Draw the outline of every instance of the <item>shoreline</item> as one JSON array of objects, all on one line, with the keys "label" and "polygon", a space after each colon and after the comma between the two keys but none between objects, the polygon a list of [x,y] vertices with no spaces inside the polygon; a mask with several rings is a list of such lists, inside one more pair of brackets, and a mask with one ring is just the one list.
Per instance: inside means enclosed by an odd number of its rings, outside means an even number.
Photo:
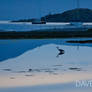
[{"label": "shoreline", "polygon": [[76,31],[63,31],[59,29],[54,29],[52,30],[42,30],[28,31],[24,31],[20,32],[14,31],[0,32],[0,39],[45,39],[60,38],[85,38],[83,37],[87,38],[91,38],[92,36],[92,29],[90,29],[86,31],[78,31],[80,30]]}]

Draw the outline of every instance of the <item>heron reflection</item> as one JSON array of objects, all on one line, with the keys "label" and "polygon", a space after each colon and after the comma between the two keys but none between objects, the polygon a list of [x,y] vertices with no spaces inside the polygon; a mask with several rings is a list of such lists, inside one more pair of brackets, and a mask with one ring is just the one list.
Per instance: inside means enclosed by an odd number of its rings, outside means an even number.
[{"label": "heron reflection", "polygon": [[59,57],[59,56],[64,54],[66,52],[64,50],[59,48],[60,47],[55,47],[57,48],[59,52],[57,56],[55,57]]}]

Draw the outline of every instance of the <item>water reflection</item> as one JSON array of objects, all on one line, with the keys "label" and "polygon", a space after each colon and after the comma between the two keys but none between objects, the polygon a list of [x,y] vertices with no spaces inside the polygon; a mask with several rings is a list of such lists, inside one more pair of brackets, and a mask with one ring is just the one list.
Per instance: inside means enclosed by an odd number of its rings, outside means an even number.
[{"label": "water reflection", "polygon": [[[0,60],[6,62],[4,63],[0,63],[2,70],[7,71],[5,70],[9,70],[17,72],[25,71],[25,72],[37,70],[42,71],[42,69],[49,69],[49,71],[53,71],[53,64],[56,65],[62,65],[71,64],[70,68],[71,67],[76,68],[78,67],[79,68],[84,65],[87,65],[92,64],[91,61],[92,48],[84,46],[84,47],[80,45],[80,49],[78,51],[76,48],[77,45],[71,46],[73,45],[72,43],[70,47],[70,45],[66,43],[66,41],[62,39],[57,40],[53,39],[55,40],[15,40],[14,42],[11,40],[5,40],[6,43],[2,43],[0,46],[1,47]],[[20,71],[16,71],[16,66],[17,68]],[[48,68],[51,67],[51,69]],[[58,57],[60,58],[55,58]],[[4,42],[3,40],[2,42]],[[56,68],[55,66],[54,68]],[[69,70],[69,67],[68,68]]]},{"label": "water reflection", "polygon": [[[86,44],[72,43],[66,43],[67,40],[71,40],[69,39],[57,39],[59,40],[55,39],[52,40],[48,39],[50,40],[46,39],[48,40],[0,40],[0,62],[3,61],[7,60],[8,59],[17,57],[30,50],[32,50],[38,47],[39,47],[50,44],[56,44],[57,46],[56,47],[59,45],[74,46],[78,46],[77,50],[78,48],[79,50],[79,46],[85,46],[92,47],[92,44],[87,44],[86,42]],[[64,53],[60,53],[56,56],[58,57]]]},{"label": "water reflection", "polygon": [[63,42],[61,40],[55,41],[57,40],[0,40],[0,61],[3,61],[8,59],[17,57],[28,51],[36,48],[44,45],[53,43],[56,44],[60,44]]}]

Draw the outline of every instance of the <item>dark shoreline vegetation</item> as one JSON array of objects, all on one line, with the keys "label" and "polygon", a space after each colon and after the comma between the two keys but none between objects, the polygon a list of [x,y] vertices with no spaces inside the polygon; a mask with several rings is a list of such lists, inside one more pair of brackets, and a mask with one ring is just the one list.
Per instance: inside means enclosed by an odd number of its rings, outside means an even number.
[{"label": "dark shoreline vegetation", "polygon": [[22,32],[24,31],[20,32],[13,31],[9,31],[5,32],[7,31],[1,32],[0,33],[0,39],[45,39],[60,38],[76,38],[74,37],[78,38],[81,37],[79,38],[88,37],[86,38],[90,37],[91,39],[92,35],[92,29],[90,29],[86,31],[76,31],[78,30],[74,31],[60,31],[59,29],[59,31],[56,29],[51,29],[53,30],[49,29],[51,30],[47,30],[39,31],[41,30],[34,31],[30,31]]},{"label": "dark shoreline vegetation", "polygon": [[67,43],[79,43],[83,44],[88,43],[92,43],[92,40],[87,40],[79,41],[76,40],[72,41],[67,41]]}]

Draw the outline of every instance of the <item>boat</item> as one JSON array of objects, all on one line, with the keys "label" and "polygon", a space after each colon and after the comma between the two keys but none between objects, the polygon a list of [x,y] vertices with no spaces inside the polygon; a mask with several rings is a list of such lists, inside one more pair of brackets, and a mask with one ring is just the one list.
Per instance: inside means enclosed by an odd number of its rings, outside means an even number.
[{"label": "boat", "polygon": [[[70,26],[75,26],[76,28],[79,27],[83,27],[83,22],[80,21],[79,16],[79,10],[77,13],[77,18],[76,16],[77,20],[76,22],[70,22]],[[80,4],[79,0],[76,0],[77,3],[76,4],[78,10],[80,8]]]},{"label": "boat", "polygon": [[39,19],[34,19],[36,20],[32,21],[32,24],[46,24],[46,21],[43,21]]}]

